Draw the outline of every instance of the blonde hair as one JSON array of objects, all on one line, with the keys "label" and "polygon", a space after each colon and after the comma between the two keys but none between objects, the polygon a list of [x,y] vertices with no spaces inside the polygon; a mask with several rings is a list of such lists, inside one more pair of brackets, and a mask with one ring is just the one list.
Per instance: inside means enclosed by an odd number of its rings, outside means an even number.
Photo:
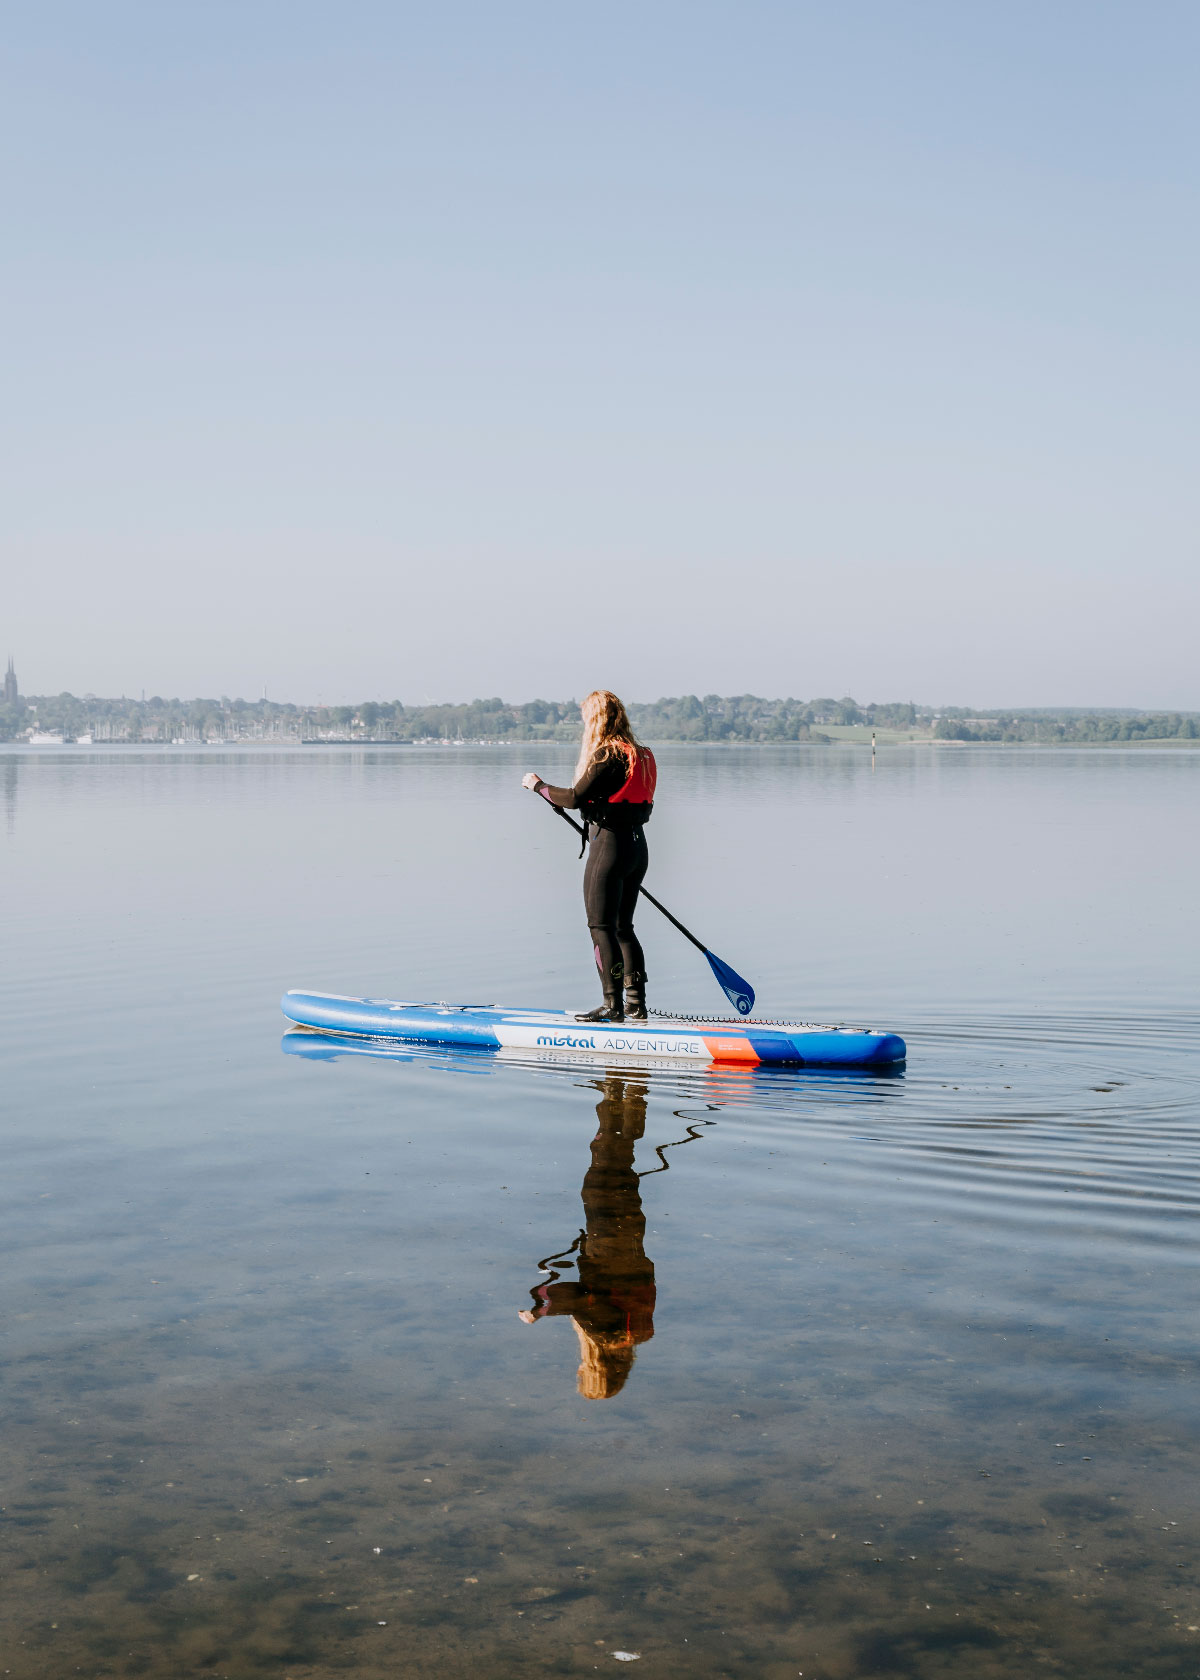
[{"label": "blonde hair", "polygon": [[576,1318],[574,1322],[582,1357],[577,1374],[577,1390],[584,1399],[593,1400],[611,1398],[622,1389],[633,1366],[636,1350],[631,1336],[626,1332],[589,1331]]},{"label": "blonde hair", "polygon": [[624,705],[616,695],[606,690],[595,690],[587,695],[581,705],[584,727],[579,757],[575,769],[575,781],[579,780],[595,759],[618,751],[627,761],[631,772],[637,763],[639,747]]}]

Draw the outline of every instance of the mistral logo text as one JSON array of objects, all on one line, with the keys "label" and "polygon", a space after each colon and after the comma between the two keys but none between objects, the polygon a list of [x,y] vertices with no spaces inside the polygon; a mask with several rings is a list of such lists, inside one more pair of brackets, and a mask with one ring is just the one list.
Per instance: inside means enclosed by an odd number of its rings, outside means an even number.
[{"label": "mistral logo text", "polygon": [[542,1034],[536,1038],[536,1047],[593,1049],[608,1052],[679,1056],[707,1056],[707,1049],[702,1045],[676,1039],[664,1039],[608,1035],[601,1038],[597,1035],[585,1036]]}]

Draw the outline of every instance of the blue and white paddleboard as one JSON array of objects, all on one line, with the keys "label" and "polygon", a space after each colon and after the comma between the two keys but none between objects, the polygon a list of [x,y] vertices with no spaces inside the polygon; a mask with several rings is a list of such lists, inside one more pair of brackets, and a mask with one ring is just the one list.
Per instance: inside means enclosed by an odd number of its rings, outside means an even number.
[{"label": "blue and white paddleboard", "polygon": [[501,1008],[494,1005],[412,1002],[357,998],[316,992],[288,991],[281,1002],[288,1020],[311,1030],[369,1039],[397,1040],[576,1057],[682,1061],[694,1066],[712,1064],[803,1066],[894,1066],[906,1059],[905,1041],[894,1033],[857,1028],[743,1020],[712,1020],[655,1016],[648,1022],[619,1025],[583,1023],[567,1012]]}]

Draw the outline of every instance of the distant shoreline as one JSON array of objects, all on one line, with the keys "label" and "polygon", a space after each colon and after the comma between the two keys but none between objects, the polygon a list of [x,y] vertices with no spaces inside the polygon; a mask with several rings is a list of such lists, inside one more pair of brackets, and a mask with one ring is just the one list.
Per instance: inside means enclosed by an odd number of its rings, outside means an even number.
[{"label": "distant shoreline", "polygon": [[[578,742],[580,722],[577,702],[538,700],[512,705],[496,697],[452,704],[430,702],[409,707],[400,701],[364,701],[356,706],[303,706],[268,700],[101,697],[94,695],[20,696],[10,670],[0,711],[0,739],[54,747],[58,743],[196,745],[205,743],[387,745],[458,743]],[[858,703],[853,697],[809,699],[689,694],[629,705],[634,730],[650,743],[858,746],[1013,744],[1046,745],[1100,745],[1200,743],[1200,712],[1059,708],[980,712],[966,707],[935,707],[910,701]]]},{"label": "distant shoreline", "polygon": [[[574,751],[571,743],[554,737],[513,740],[482,738],[425,738],[406,740],[367,737],[310,739],[279,736],[163,742],[155,740],[48,741],[0,740],[0,751],[27,753],[155,751],[166,754],[220,750],[256,751],[287,750],[433,749],[475,747],[524,750],[551,747]],[[748,740],[657,740],[651,743],[659,750],[666,748],[734,750],[851,748],[869,755],[918,748],[978,751],[982,749],[1061,751],[1177,749],[1187,752],[1200,749],[1200,738],[1166,737],[1108,741],[1052,740],[960,740],[925,737],[879,740],[873,750],[870,741],[833,739],[792,741]]]}]

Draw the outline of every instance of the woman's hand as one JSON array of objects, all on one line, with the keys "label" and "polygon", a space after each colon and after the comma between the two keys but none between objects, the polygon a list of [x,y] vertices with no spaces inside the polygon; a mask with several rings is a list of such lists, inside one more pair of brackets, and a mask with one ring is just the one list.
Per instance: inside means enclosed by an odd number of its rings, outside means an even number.
[{"label": "woman's hand", "polygon": [[522,786],[531,791],[537,791],[540,786],[544,785],[543,780],[536,773],[530,772],[525,775],[522,780]]}]

